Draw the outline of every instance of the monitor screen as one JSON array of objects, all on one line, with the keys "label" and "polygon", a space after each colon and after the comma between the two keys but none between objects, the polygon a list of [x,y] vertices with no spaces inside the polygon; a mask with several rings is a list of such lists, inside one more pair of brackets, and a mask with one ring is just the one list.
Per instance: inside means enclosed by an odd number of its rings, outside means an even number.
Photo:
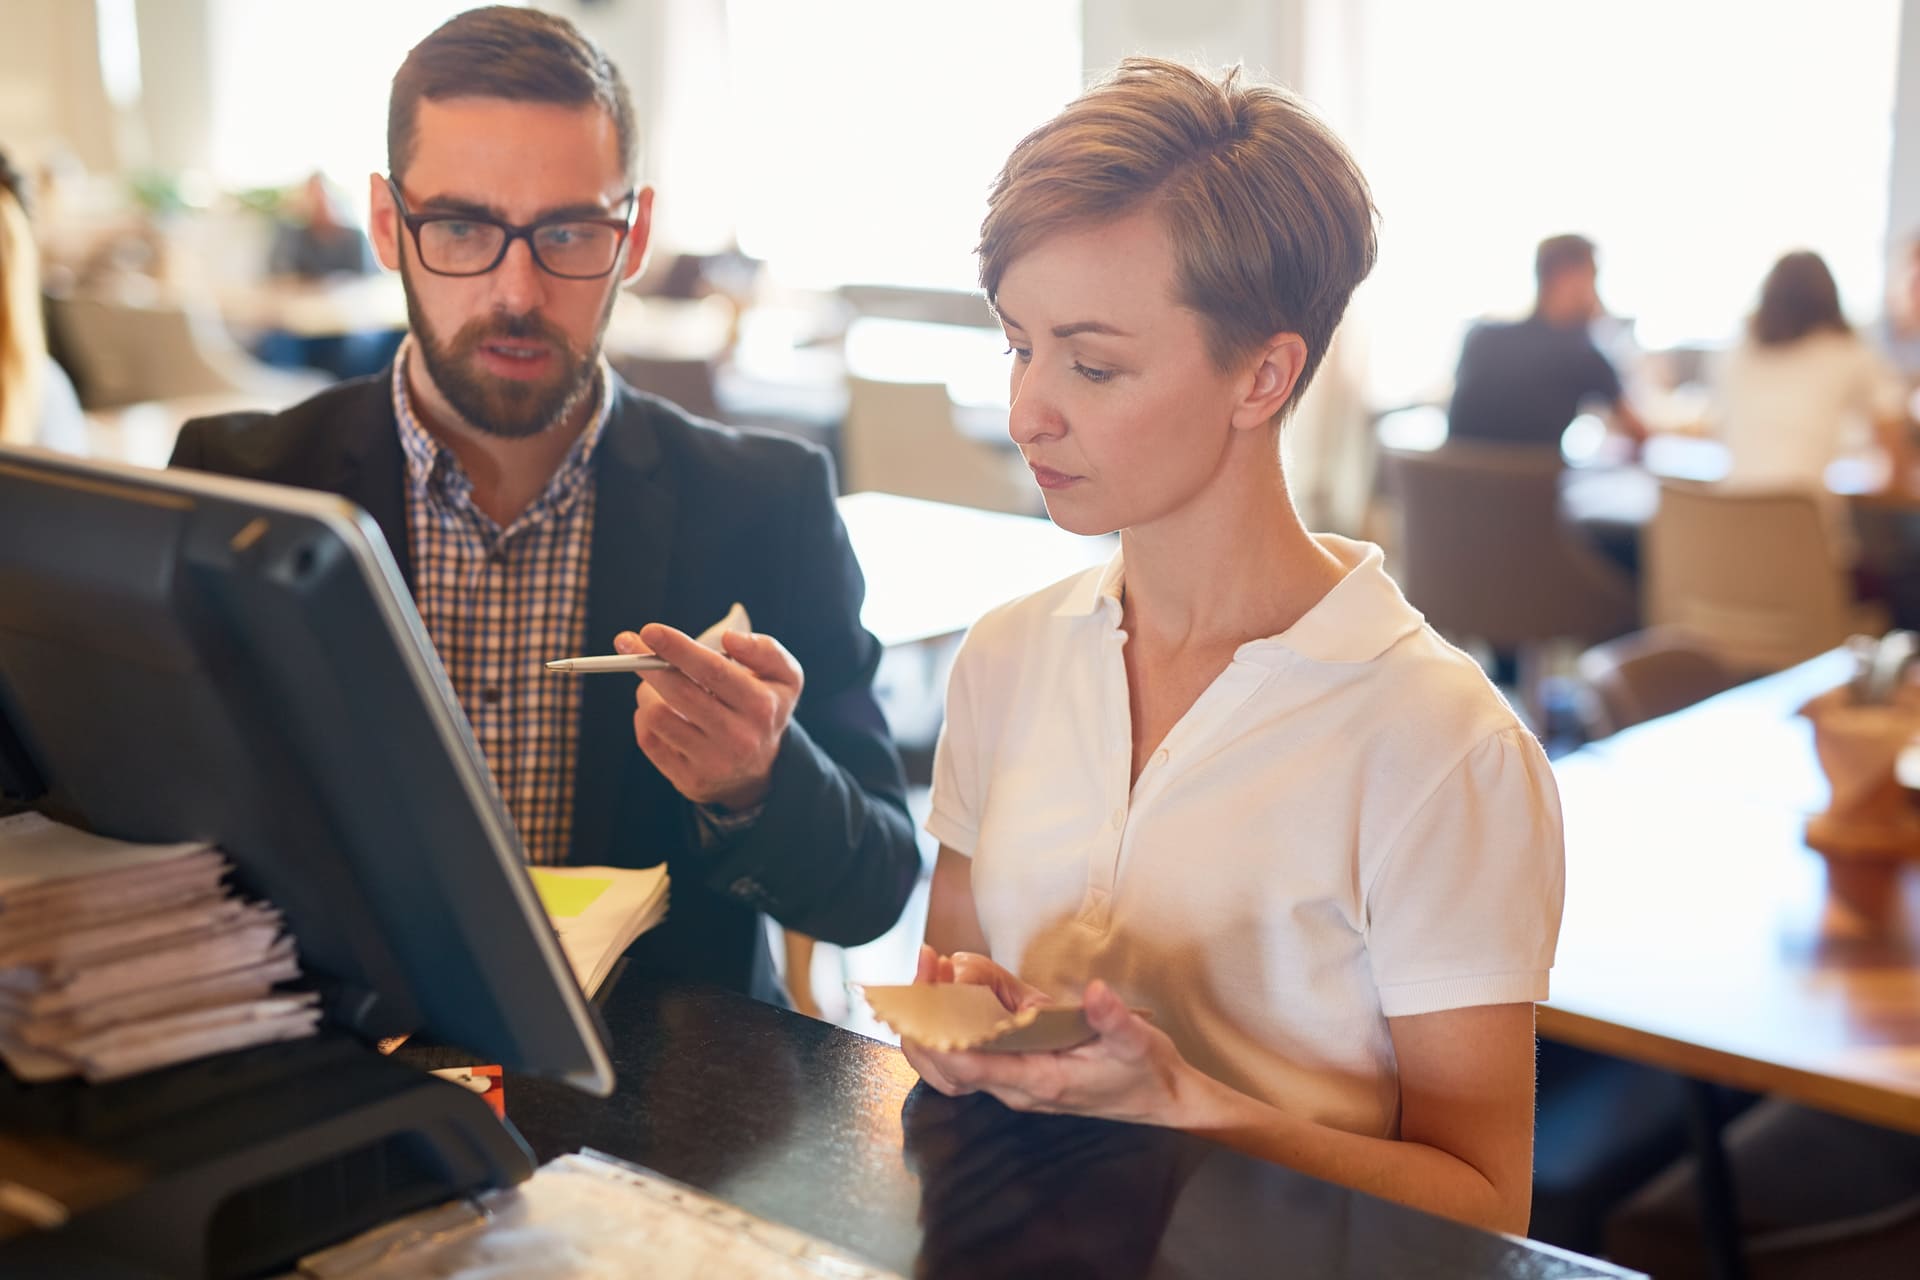
[{"label": "monitor screen", "polygon": [[612,1070],[597,1023],[568,968],[524,866],[524,851],[380,531],[360,509],[335,496],[192,473],[144,470],[0,447],[0,798],[106,835],[138,841],[211,840],[231,858],[241,887],[281,907],[331,1021],[373,1038],[417,1030],[518,1071],[554,1076],[601,1095],[612,1090]]}]

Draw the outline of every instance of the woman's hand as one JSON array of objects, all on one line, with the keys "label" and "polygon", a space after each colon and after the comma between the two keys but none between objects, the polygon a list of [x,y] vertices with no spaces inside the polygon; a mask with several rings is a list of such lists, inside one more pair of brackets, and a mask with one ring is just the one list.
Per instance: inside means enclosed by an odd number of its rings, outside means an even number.
[{"label": "woman's hand", "polygon": [[[1008,1012],[1016,1012],[1028,1006],[1049,1004],[1052,1000],[1045,992],[1022,981],[1014,974],[984,955],[962,951],[946,957],[924,943],[919,950],[914,984],[960,983],[990,987]],[[914,1042],[903,1040],[902,1049],[909,1062],[929,1085],[948,1096],[957,1096],[974,1090],[960,1087],[942,1074],[937,1059],[956,1055],[938,1054]]]},{"label": "woman's hand", "polygon": [[[951,1096],[984,1091],[1016,1110],[1082,1115],[1152,1124],[1178,1125],[1183,1101],[1192,1093],[1199,1074],[1184,1061],[1168,1036],[1131,1010],[1105,983],[1095,979],[1082,997],[1086,1017],[1097,1038],[1074,1049],[1048,1053],[1007,1054],[974,1052],[938,1052],[912,1042],[902,1042],[908,1060],[932,1088]],[[946,958],[923,946],[915,982],[960,981],[990,986],[1010,1012],[1052,999],[986,957],[963,952]]]}]

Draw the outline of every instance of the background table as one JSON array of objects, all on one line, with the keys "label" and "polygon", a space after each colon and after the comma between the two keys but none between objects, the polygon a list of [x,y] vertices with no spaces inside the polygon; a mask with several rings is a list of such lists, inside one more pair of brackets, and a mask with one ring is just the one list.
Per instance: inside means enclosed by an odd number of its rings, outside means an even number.
[{"label": "background table", "polygon": [[1920,1133],[1920,863],[1887,877],[1877,912],[1863,914],[1832,893],[1827,863],[1803,843],[1803,820],[1824,807],[1828,789],[1812,750],[1811,727],[1794,713],[1810,697],[1843,681],[1852,670],[1845,655],[1831,654],[1584,748],[1556,762],[1567,833],[1566,911],[1549,1002],[1538,1012],[1541,1035],[1712,1082],[1763,1092],[1907,1132]]},{"label": "background table", "polygon": [[897,1049],[734,994],[660,986],[630,973],[619,980],[604,1010],[619,1086],[613,1099],[590,1099],[557,1085],[512,1078],[506,1086],[506,1110],[543,1160],[586,1146],[638,1163],[908,1274],[919,1276],[1183,1276],[1600,1277],[1632,1274],[1544,1246],[1474,1230],[1250,1159],[1171,1131],[1062,1117],[1022,1116],[982,1097],[952,1100],[914,1086],[916,1077]]},{"label": "background table", "polygon": [[1119,545],[1116,536],[1084,537],[1064,531],[1045,519],[999,513],[883,493],[865,492],[843,496],[837,504],[868,584],[861,621],[888,648],[958,634],[992,608],[1111,558]]}]

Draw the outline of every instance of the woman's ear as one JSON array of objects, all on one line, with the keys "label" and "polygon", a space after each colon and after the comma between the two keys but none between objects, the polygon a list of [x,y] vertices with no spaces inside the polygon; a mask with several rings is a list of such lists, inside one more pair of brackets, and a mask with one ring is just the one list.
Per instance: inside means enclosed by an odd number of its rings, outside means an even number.
[{"label": "woman's ear", "polygon": [[1237,429],[1250,429],[1267,425],[1275,419],[1287,402],[1305,369],[1307,361],[1307,344],[1299,334],[1288,332],[1275,335],[1255,354],[1245,392],[1235,407],[1231,424]]}]

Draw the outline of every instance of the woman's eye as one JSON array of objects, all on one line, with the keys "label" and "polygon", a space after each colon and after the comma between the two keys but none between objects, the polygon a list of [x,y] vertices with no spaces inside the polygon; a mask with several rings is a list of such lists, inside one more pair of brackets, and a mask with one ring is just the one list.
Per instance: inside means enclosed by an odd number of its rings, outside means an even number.
[{"label": "woman's eye", "polygon": [[1076,362],[1073,366],[1074,370],[1087,380],[1094,383],[1104,383],[1113,377],[1113,370],[1095,368]]},{"label": "woman's eye", "polygon": [[1022,363],[1030,362],[1032,357],[1032,353],[1030,348],[1020,348],[1010,345],[1004,354],[1009,354],[1016,355]]}]

